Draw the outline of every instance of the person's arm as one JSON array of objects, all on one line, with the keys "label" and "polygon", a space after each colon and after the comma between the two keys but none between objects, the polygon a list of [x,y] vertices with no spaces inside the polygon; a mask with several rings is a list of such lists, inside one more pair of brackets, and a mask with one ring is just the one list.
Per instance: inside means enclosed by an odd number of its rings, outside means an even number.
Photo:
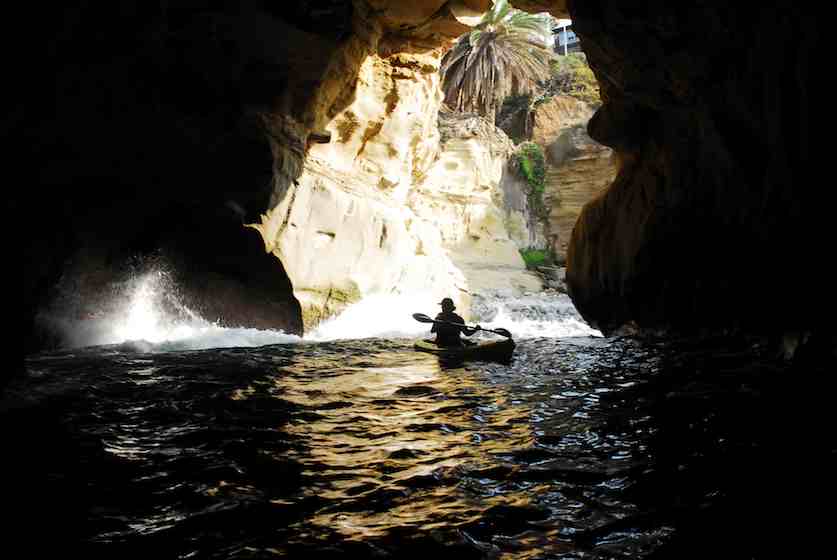
[{"label": "person's arm", "polygon": [[463,325],[460,328],[460,332],[466,336],[470,336],[479,330],[479,324],[474,328],[468,327],[464,325],[465,322],[463,318],[457,315],[457,322]]}]

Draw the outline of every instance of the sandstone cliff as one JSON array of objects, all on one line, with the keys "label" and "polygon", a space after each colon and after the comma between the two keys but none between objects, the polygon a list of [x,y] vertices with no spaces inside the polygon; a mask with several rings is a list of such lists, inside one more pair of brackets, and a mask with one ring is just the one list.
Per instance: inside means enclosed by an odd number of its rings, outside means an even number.
[{"label": "sandstone cliff", "polygon": [[532,140],[543,148],[547,164],[544,199],[549,212],[547,227],[551,248],[560,262],[565,260],[572,231],[583,206],[611,183],[616,173],[616,163],[611,149],[591,139],[585,129],[595,110],[584,102],[569,96],[557,95],[536,106],[532,116]]},{"label": "sandstone cliff", "polygon": [[[303,158],[285,151],[276,160],[297,162],[302,167],[296,178],[274,191],[274,204],[253,227],[262,233],[266,248],[283,263],[302,308],[306,329],[365,296],[376,294],[406,294],[425,297],[427,307],[447,296],[453,297],[466,318],[471,295],[490,289],[514,292],[539,289],[538,279],[527,273],[509,229],[528,237],[526,207],[507,210],[500,182],[513,146],[503,133],[476,116],[439,115],[441,100],[438,71],[442,50],[402,46],[394,55],[380,42],[382,34],[371,33],[351,99],[322,128],[329,142],[308,145]],[[297,175],[296,170],[278,169],[278,174]]]},{"label": "sandstone cliff", "polygon": [[501,293],[511,295],[541,289],[540,279],[526,271],[519,250],[530,246],[540,236],[540,227],[533,219],[533,211],[528,204],[525,184],[517,179],[510,166],[509,159],[515,146],[503,132],[479,116],[443,112],[439,118],[442,140],[442,153],[424,178],[411,201],[411,207],[441,230],[442,243],[452,261],[465,275],[470,293],[484,295]]}]

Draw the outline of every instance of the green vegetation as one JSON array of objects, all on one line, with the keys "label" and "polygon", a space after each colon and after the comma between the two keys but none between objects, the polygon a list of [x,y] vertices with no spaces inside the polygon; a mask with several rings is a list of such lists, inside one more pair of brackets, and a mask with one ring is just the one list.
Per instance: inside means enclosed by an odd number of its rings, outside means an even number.
[{"label": "green vegetation", "polygon": [[524,142],[518,146],[515,156],[521,177],[526,179],[532,191],[543,194],[545,186],[545,157],[542,148],[537,144],[533,142]]},{"label": "green vegetation", "polygon": [[551,253],[547,250],[541,249],[521,249],[520,253],[526,265],[527,269],[536,269],[537,267],[551,264],[553,260]]},{"label": "green vegetation", "polygon": [[512,94],[529,92],[550,75],[550,63],[556,56],[552,48],[553,40],[549,16],[542,14],[531,14],[512,8],[506,0],[496,0],[474,30],[458,39],[453,48],[443,58],[440,69],[446,104],[455,110],[463,112],[476,112],[495,122],[496,114],[504,99]]},{"label": "green vegetation", "polygon": [[524,142],[518,146],[517,150],[513,157],[514,166],[520,177],[526,180],[529,187],[528,196],[530,207],[539,217],[544,218],[547,211],[543,198],[545,187],[546,163],[542,148],[538,144],[531,142]]},{"label": "green vegetation", "polygon": [[545,93],[535,101],[535,105],[546,100],[555,95],[566,95],[574,97],[591,105],[598,106],[601,102],[598,83],[592,70],[589,66],[585,54],[580,51],[557,57],[551,62],[550,77],[543,85]]}]

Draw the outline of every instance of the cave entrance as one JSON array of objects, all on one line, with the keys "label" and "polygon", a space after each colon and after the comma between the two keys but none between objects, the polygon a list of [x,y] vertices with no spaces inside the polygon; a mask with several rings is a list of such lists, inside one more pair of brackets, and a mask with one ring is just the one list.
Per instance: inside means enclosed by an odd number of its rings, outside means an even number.
[{"label": "cave entrance", "polygon": [[[613,151],[593,140],[587,133],[587,124],[602,103],[597,79],[590,67],[571,19],[561,19],[546,13],[517,12],[511,5],[498,1],[476,28],[460,37],[444,58],[440,70],[446,105],[454,111],[479,113],[501,129],[515,143],[515,152],[510,159],[509,172],[527,184],[527,202],[536,217],[530,227],[540,230],[528,245],[520,246],[521,254],[530,270],[545,271],[556,283],[562,278],[571,233],[582,207],[612,182],[617,172]],[[482,69],[486,63],[497,70],[489,75]],[[516,52],[524,46],[528,59]]]},{"label": "cave entrance", "polygon": [[[358,79],[329,75],[317,92],[320,113],[312,114],[300,131],[292,117],[274,122],[275,189],[270,212],[258,226],[270,251],[281,258],[301,306],[306,332],[357,300],[382,293],[442,292],[427,299],[434,306],[443,296],[456,296],[461,309],[468,309],[471,294],[508,288],[515,293],[543,288],[542,274],[560,288],[566,243],[570,224],[583,202],[548,192],[551,167],[585,150],[584,125],[599,101],[597,85],[569,21],[515,10],[508,2],[495,2],[476,31],[480,41],[504,42],[506,26],[538,30],[524,45],[529,50],[537,43],[540,51],[516,67],[500,56],[487,62],[508,74],[469,73],[468,61],[474,30],[458,40],[446,53],[437,40],[405,41],[403,27],[393,28],[386,15],[370,26],[381,25],[382,35],[364,45],[362,38],[352,38],[354,50],[336,56]],[[553,102],[557,110],[575,114],[571,128],[540,126],[534,111]],[[550,226],[550,212],[562,201],[560,226]],[[419,233],[418,223],[435,230],[436,237]],[[441,83],[445,107],[435,96]],[[523,111],[505,111],[517,103]],[[515,131],[515,118],[525,123]],[[433,307],[413,311],[432,312]]]}]

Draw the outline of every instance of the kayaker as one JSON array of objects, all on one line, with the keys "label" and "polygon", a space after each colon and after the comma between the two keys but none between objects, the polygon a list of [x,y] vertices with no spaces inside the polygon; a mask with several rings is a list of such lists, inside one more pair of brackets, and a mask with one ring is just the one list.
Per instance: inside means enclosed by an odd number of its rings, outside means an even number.
[{"label": "kayaker", "polygon": [[460,338],[460,333],[470,336],[481,329],[479,324],[472,328],[464,325],[464,319],[454,312],[455,306],[451,298],[444,298],[440,303],[442,310],[435,318],[436,321],[443,321],[449,323],[457,323],[460,325],[454,325],[442,323],[434,323],[431,329],[431,333],[436,333],[435,343],[439,346],[449,347],[456,346],[470,345],[475,343],[470,341],[466,341]]}]

